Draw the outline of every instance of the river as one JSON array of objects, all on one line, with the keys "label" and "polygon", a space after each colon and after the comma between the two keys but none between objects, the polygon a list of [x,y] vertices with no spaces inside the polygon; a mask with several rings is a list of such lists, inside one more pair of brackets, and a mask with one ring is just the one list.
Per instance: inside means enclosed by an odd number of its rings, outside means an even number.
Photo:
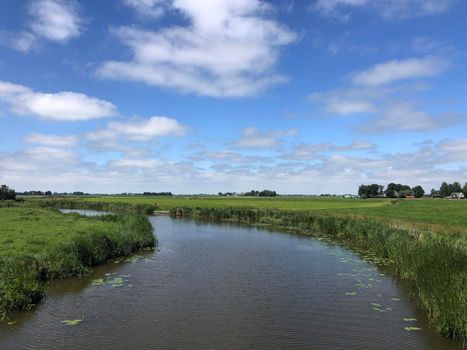
[{"label": "river", "polygon": [[[364,261],[357,255],[335,244],[316,239],[260,228],[223,223],[202,223],[187,219],[174,219],[163,215],[149,218],[156,229],[159,242],[158,250],[141,252],[132,258],[118,260],[96,268],[89,276],[51,282],[47,291],[47,298],[31,311],[14,314],[9,322],[0,324],[0,350],[40,349],[139,349],[356,349],[418,349],[428,350],[461,349],[461,344],[441,337],[428,327],[424,315],[416,309],[404,284],[386,274],[383,269]],[[63,324],[63,320],[84,320],[73,326]]]}]

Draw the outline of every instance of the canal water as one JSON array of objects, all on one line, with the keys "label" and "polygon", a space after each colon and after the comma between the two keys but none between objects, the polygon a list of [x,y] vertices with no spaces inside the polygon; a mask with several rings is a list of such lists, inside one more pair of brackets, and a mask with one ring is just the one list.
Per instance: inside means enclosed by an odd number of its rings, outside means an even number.
[{"label": "canal water", "polygon": [[[143,251],[130,258],[118,260],[96,268],[90,276],[52,282],[48,287],[47,298],[31,311],[14,314],[11,318],[0,324],[0,350],[43,349],[139,349],[356,349],[418,349],[428,350],[461,349],[461,344],[443,338],[429,328],[423,314],[416,309],[404,284],[388,275],[375,265],[364,261],[357,255],[335,244],[321,240],[260,228],[229,224],[196,222],[191,220],[159,216],[149,218],[156,229],[159,245],[157,251]],[[75,321],[75,325],[67,325],[64,321]]]}]

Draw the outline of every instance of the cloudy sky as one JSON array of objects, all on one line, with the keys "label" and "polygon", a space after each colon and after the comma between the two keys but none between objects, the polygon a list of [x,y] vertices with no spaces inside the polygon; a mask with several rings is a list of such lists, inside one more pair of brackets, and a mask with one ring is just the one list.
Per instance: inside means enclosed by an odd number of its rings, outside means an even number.
[{"label": "cloudy sky", "polygon": [[463,0],[119,0],[1,0],[0,11],[0,181],[18,190],[84,191],[101,193],[155,191],[171,191],[175,193],[211,193],[269,188],[282,193],[355,193],[361,183],[403,182],[412,185],[421,184],[427,191],[445,181],[467,182],[467,2]]}]

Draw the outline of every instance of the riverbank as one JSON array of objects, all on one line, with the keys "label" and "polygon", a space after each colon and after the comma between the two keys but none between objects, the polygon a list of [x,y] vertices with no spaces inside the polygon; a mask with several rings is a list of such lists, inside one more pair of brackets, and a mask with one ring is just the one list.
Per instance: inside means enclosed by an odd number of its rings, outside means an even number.
[{"label": "riverbank", "polygon": [[170,210],[173,217],[190,217],[199,219],[231,221],[250,224],[272,225],[307,235],[324,235],[330,237],[352,249],[362,252],[372,260],[391,268],[395,276],[408,281],[412,284],[413,296],[418,305],[425,311],[432,326],[442,335],[463,341],[467,340],[467,239],[463,233],[445,235],[416,229],[410,230],[391,226],[375,220],[339,216],[324,212],[285,211],[241,208],[199,208],[181,207]]},{"label": "riverbank", "polygon": [[133,213],[87,217],[74,214],[62,214],[56,209],[11,204],[0,209],[0,317],[14,310],[28,309],[44,297],[44,282],[48,280],[86,274],[91,267],[121,256],[127,256],[139,249],[155,246],[156,242],[151,224],[144,215]]}]

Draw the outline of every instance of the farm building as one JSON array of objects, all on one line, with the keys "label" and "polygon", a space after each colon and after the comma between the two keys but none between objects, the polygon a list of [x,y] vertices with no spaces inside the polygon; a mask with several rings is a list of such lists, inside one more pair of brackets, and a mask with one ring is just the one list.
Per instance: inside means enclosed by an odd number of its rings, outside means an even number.
[{"label": "farm building", "polygon": [[457,193],[452,193],[451,196],[452,199],[464,199],[465,196],[464,195],[462,192],[455,192]]}]

